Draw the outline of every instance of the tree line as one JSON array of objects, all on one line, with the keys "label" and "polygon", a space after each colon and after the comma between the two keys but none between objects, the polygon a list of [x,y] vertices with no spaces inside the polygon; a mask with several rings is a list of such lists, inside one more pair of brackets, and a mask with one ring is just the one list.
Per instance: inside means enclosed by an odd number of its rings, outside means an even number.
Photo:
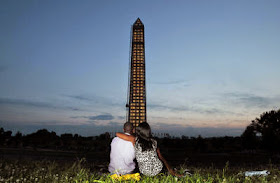
[{"label": "tree line", "polygon": [[[248,150],[264,150],[272,152],[274,151],[279,152],[280,148],[280,109],[278,110],[272,110],[262,114],[248,125],[241,136],[237,137],[231,137],[227,136],[223,137],[218,137],[204,138],[200,136],[196,137],[189,137],[185,136],[177,137],[170,137],[169,135],[165,135],[161,138],[155,137],[157,139],[159,146],[164,148],[166,150],[179,149],[183,149],[189,152],[211,153],[232,152]],[[29,148],[37,149],[38,148],[44,148],[58,150],[81,151],[101,151],[108,152],[110,149],[110,145],[112,138],[108,132],[105,133],[98,136],[84,137],[77,134],[72,134],[66,133],[59,136],[54,131],[50,132],[46,129],[42,129],[28,135],[24,135],[20,132],[18,132],[12,137],[12,131],[6,131],[2,128],[0,128],[0,147]]]}]

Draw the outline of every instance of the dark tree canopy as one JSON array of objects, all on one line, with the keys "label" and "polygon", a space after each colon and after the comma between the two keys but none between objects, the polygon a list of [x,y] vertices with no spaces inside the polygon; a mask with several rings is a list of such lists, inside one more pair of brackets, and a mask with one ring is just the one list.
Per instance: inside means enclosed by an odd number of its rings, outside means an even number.
[{"label": "dark tree canopy", "polygon": [[261,117],[254,120],[252,122],[246,129],[242,135],[242,137],[244,140],[245,145],[249,148],[253,148],[252,146],[258,145],[258,141],[260,141],[262,147],[269,150],[280,150],[280,109],[277,111],[273,110],[268,112],[265,112],[259,116]]}]

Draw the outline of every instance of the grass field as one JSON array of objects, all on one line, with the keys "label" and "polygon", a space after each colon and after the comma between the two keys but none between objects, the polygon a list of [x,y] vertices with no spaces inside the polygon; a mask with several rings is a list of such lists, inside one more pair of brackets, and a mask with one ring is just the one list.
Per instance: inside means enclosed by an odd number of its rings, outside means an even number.
[{"label": "grass field", "polygon": [[[87,163],[85,159],[80,159],[73,163],[45,160],[38,161],[30,160],[8,160],[0,159],[0,182],[40,182],[44,183],[65,182],[79,182],[83,183],[96,182],[100,183],[103,182],[120,182],[111,179],[108,173],[103,172],[105,167],[100,170],[93,165],[94,164]],[[257,168],[260,170],[266,169],[271,173],[267,176],[244,177],[244,172],[249,170],[244,168],[231,168],[229,163],[227,163],[224,168],[220,169],[209,167],[202,168],[190,167],[183,165],[177,168],[179,173],[184,171],[186,168],[192,171],[193,175],[179,178],[166,174],[160,174],[154,177],[148,177],[141,175],[140,181],[131,180],[123,181],[124,182],[159,182],[157,183],[166,182],[187,182],[196,183],[209,182],[207,183],[222,182],[224,183],[229,182],[233,183],[240,182],[280,182],[280,171],[278,167],[270,163],[266,166]]]}]

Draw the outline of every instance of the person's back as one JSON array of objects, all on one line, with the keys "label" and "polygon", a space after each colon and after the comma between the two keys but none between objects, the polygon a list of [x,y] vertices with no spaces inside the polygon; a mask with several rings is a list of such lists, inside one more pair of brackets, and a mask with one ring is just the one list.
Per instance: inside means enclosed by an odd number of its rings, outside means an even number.
[{"label": "person's back", "polygon": [[136,140],[135,147],[136,159],[138,163],[139,169],[142,174],[149,176],[154,176],[161,172],[163,165],[158,156],[156,151],[157,147],[157,143],[156,140],[152,139],[152,148],[148,150],[143,150],[140,143],[138,141],[136,136]]},{"label": "person's back", "polygon": [[[126,141],[118,137],[116,137],[112,140],[111,144],[110,161],[110,163],[108,169],[110,173],[125,174],[132,173],[135,168],[135,162],[133,161],[135,158],[135,151],[132,143],[128,141]],[[129,132],[131,133],[133,127],[131,123],[125,123],[124,127],[124,131],[127,132],[131,131]],[[128,134],[129,136],[129,133],[125,133]]]}]

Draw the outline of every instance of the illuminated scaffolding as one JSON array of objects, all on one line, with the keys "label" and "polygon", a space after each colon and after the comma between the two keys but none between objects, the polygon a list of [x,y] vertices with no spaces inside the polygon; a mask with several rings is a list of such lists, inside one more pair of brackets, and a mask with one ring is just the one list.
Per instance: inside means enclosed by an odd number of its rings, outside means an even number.
[{"label": "illuminated scaffolding", "polygon": [[126,106],[127,108],[127,121],[131,122],[135,127],[139,125],[139,123],[146,122],[146,98],[145,75],[145,55],[144,32],[144,25],[139,18],[135,22],[132,27],[131,38],[130,67],[128,93],[128,101]]}]

